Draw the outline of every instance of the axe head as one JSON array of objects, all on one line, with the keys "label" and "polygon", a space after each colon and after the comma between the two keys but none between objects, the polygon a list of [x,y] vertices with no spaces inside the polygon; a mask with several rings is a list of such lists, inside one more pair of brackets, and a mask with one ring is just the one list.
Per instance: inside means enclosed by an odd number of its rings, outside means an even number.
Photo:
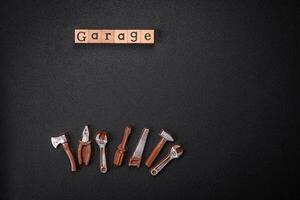
[{"label": "axe head", "polygon": [[172,136],[167,132],[164,130],[163,129],[159,135],[168,141],[169,141],[173,142],[174,140]]},{"label": "axe head", "polygon": [[56,147],[60,144],[66,143],[67,141],[67,139],[64,133],[63,135],[56,137],[51,137],[51,142],[55,149],[56,148],[58,148]]}]

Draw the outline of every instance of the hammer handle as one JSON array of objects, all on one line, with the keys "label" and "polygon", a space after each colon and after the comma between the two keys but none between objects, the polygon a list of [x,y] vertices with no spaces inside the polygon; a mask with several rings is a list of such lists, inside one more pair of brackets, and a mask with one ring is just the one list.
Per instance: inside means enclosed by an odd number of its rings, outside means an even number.
[{"label": "hammer handle", "polygon": [[63,143],[63,146],[64,150],[66,153],[69,159],[71,166],[71,171],[77,171],[77,169],[76,162],[70,147],[68,143]]},{"label": "hammer handle", "polygon": [[151,167],[151,166],[158,155],[162,149],[164,145],[166,142],[167,141],[163,138],[162,137],[156,146],[152,151],[145,163],[145,164],[147,167]]}]

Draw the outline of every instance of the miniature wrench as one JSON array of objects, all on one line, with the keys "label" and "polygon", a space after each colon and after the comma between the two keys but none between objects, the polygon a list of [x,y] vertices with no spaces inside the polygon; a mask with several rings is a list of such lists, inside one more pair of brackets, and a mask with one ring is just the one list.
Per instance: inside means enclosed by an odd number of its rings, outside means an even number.
[{"label": "miniature wrench", "polygon": [[156,175],[172,160],[176,158],[178,158],[182,155],[184,150],[182,146],[180,145],[172,145],[170,149],[168,154],[157,164],[150,170],[151,175],[155,176]]},{"label": "miniature wrench", "polygon": [[99,162],[100,170],[101,173],[105,173],[107,172],[107,168],[106,155],[105,147],[108,141],[108,133],[104,131],[99,131],[96,135],[96,136],[95,140],[98,145],[100,149],[100,158]]},{"label": "miniature wrench", "polygon": [[78,161],[79,165],[83,165],[81,164],[87,165],[89,164],[91,156],[91,141],[89,139],[89,134],[90,134],[88,126],[86,125],[82,133],[82,140],[79,141],[78,150]]},{"label": "miniature wrench", "polygon": [[128,164],[130,166],[134,166],[138,168],[140,167],[141,160],[147,138],[148,137],[149,129],[147,128],[143,128],[141,134],[139,141],[132,156],[131,157]]}]

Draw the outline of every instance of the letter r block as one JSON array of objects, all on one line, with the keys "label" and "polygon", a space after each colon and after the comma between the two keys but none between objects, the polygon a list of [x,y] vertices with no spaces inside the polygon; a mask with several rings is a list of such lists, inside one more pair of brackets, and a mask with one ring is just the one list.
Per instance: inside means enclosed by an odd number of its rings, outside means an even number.
[{"label": "letter r block", "polygon": [[101,37],[101,43],[114,43],[115,39],[115,30],[102,30]]}]

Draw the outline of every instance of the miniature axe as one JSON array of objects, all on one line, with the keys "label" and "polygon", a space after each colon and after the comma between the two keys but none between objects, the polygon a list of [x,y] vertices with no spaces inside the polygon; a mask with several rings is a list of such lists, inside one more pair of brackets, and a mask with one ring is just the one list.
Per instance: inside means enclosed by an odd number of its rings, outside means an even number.
[{"label": "miniature axe", "polygon": [[56,137],[51,137],[51,142],[55,149],[56,148],[60,145],[58,144],[62,144],[65,152],[67,155],[70,162],[71,167],[71,171],[77,171],[77,169],[76,162],[71,149],[70,145],[69,145],[66,137],[64,133],[63,135]]}]

